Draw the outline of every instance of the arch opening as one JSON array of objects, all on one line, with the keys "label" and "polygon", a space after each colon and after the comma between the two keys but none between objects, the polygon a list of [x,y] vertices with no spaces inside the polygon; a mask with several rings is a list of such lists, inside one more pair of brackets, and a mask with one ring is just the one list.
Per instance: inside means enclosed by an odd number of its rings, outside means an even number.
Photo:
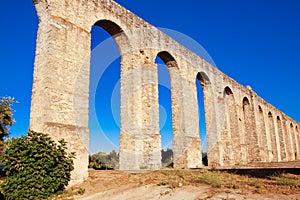
[{"label": "arch opening", "polygon": [[239,134],[237,113],[236,106],[235,98],[233,93],[231,89],[227,86],[224,90],[225,108],[225,133],[221,136],[222,141],[224,141],[221,146],[224,151],[224,153],[221,159],[223,160],[223,164],[226,165],[233,165],[236,163],[242,163],[242,158],[240,146],[240,139]]},{"label": "arch opening", "polygon": [[203,88],[204,87],[209,87],[207,86],[211,85],[210,79],[209,78],[205,72],[199,72],[197,75],[197,79]]},{"label": "arch opening", "polygon": [[233,93],[231,89],[227,86],[226,88],[225,86],[224,93],[224,97],[225,99],[226,95],[230,96],[228,95],[233,95]]},{"label": "arch opening", "polygon": [[169,68],[173,67],[178,68],[178,65],[176,61],[172,55],[170,53],[166,51],[161,51],[163,52],[159,52],[157,56],[162,60],[165,65]]},{"label": "arch opening", "polygon": [[118,34],[122,33],[123,31],[121,27],[114,22],[109,20],[100,20],[96,22],[94,26],[98,26],[101,27],[111,35],[109,36],[116,36]]},{"label": "arch opening", "polygon": [[104,152],[107,156],[111,154],[115,155],[113,159],[114,159],[112,166],[106,166],[109,168],[118,169],[119,165],[118,155],[120,139],[120,78],[121,62],[120,45],[116,37],[124,31],[115,23],[109,20],[98,20],[91,29],[91,47],[90,70],[90,81],[89,104],[89,129],[90,131],[89,154],[95,154],[96,158],[99,152]]},{"label": "arch opening", "polygon": [[162,168],[173,168],[173,157],[172,142],[173,138],[172,115],[172,106],[171,95],[172,95],[171,91],[170,80],[169,67],[177,66],[175,59],[167,52],[161,52],[156,55],[155,61],[156,66],[157,64],[158,78],[158,88],[159,114],[159,118],[160,132],[162,145],[161,156],[161,160]]},{"label": "arch opening", "polygon": [[243,111],[245,111],[245,108],[246,110],[249,105],[250,107],[250,103],[247,97],[244,97],[243,100]]},{"label": "arch opening", "polygon": [[299,150],[298,138],[297,136],[295,127],[293,123],[290,123],[290,132],[292,137],[294,152],[294,158],[295,160],[299,159],[299,153],[300,155]]},{"label": "arch opening", "polygon": [[199,126],[202,150],[202,161],[204,166],[208,166],[208,155],[207,150],[208,146],[207,137],[207,129],[208,127],[207,120],[209,113],[208,106],[209,108],[209,92],[211,83],[209,78],[208,77],[205,72],[199,72],[196,77],[196,81],[195,81],[197,93],[198,110],[199,122]]}]

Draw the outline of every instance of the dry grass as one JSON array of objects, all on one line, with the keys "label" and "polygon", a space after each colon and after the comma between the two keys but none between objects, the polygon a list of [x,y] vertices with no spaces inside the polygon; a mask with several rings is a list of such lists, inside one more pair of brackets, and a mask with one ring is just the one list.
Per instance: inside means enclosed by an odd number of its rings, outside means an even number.
[{"label": "dry grass", "polygon": [[148,172],[142,176],[147,178],[145,183],[154,183],[158,185],[163,185],[167,186],[172,189],[178,187],[186,185],[191,185],[196,186],[201,184],[205,184],[210,186],[213,188],[224,190],[228,189],[233,190],[241,190],[242,193],[246,192],[263,193],[290,194],[297,192],[300,192],[300,175],[275,171],[271,173],[262,171],[247,173],[240,174],[239,172],[233,172],[213,170],[162,170],[164,171]]},{"label": "dry grass", "polygon": [[274,170],[272,172],[259,170],[257,171],[234,171],[204,170],[167,170],[135,172],[115,171],[96,171],[92,170],[90,174],[89,178],[83,183],[68,189],[67,191],[58,198],[52,198],[55,199],[63,199],[74,195],[83,194],[87,195],[122,187],[125,190],[140,186],[152,184],[159,186],[163,186],[168,187],[173,190],[174,189],[185,186],[193,186],[198,187],[205,186],[209,187],[212,195],[221,192],[240,194],[282,194],[288,195],[291,194],[300,194],[300,175],[296,173],[286,173]]}]

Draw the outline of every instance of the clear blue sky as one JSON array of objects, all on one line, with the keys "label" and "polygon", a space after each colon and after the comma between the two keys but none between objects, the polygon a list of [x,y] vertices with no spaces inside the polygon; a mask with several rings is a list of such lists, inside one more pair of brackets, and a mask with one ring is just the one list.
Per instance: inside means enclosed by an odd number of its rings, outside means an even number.
[{"label": "clear blue sky", "polygon": [[[154,0],[132,1],[118,0],[117,2],[155,26],[175,30],[192,38],[204,47],[218,67],[222,71],[244,85],[249,85],[263,98],[299,122],[300,118],[300,107],[299,103],[300,97],[300,11],[300,0],[226,0],[212,0],[208,1],[196,0],[175,1],[167,0],[162,1]],[[0,36],[0,57],[1,75],[0,96],[10,95],[16,98],[20,102],[14,106],[16,123],[11,130],[12,136],[19,136],[26,133],[29,123],[29,114],[36,35],[38,20],[31,0],[16,0],[14,1],[2,1],[0,8],[1,31]],[[97,103],[95,106],[98,120],[106,135],[112,143],[118,145],[118,127],[112,119],[111,111],[106,108],[110,100],[103,100],[106,94],[110,94],[118,80],[118,59],[111,65],[116,67],[110,67],[104,72],[106,74],[97,87],[97,92],[95,98]],[[170,123],[168,98],[160,99],[161,104],[165,106],[167,117],[167,122],[163,132],[164,145],[166,145],[170,137]],[[91,125],[91,153],[100,149],[107,150],[103,147],[96,148],[102,138],[97,136],[96,126]],[[104,31],[93,29],[93,45],[96,46],[108,36]],[[160,92],[166,97],[170,96],[169,91],[160,86]]]}]

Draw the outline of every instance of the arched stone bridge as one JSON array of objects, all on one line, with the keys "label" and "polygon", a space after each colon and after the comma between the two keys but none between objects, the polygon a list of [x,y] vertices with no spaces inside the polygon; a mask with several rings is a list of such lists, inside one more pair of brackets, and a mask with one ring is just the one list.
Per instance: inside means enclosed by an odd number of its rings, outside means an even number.
[{"label": "arched stone bridge", "polygon": [[299,130],[300,124],[268,103],[260,97],[249,87],[243,86],[222,72],[145,21],[113,1],[109,0],[33,0],[40,20],[38,31],[32,95],[30,129],[50,134],[56,140],[63,138],[68,142],[70,151],[76,151],[75,169],[72,174],[72,184],[79,182],[87,177],[89,132],[88,127],[89,84],[90,68],[89,64],[91,40],[91,29],[94,24],[100,26],[113,36],[119,48],[121,57],[121,117],[120,150],[120,169],[127,170],[150,169],[159,169],[161,165],[161,140],[159,130],[158,90],[157,66],[154,62],[158,55],[166,64],[170,74],[172,98],[173,158],[175,168],[202,168],[201,142],[199,137],[198,108],[195,80],[199,80],[203,88],[207,136],[208,165],[222,167],[260,162],[271,162],[292,161],[300,158],[300,137]]}]

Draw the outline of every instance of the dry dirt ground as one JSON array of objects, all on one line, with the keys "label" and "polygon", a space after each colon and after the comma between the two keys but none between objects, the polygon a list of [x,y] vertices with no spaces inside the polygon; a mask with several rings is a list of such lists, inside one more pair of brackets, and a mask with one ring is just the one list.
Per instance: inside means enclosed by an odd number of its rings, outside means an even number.
[{"label": "dry dirt ground", "polygon": [[54,199],[99,200],[142,200],[153,199],[172,200],[209,199],[218,200],[261,199],[300,200],[300,171],[289,172],[269,171],[242,171],[228,171],[190,170],[166,170],[137,172],[131,171],[102,171],[90,170],[88,179],[83,183],[68,189],[66,193]]}]

